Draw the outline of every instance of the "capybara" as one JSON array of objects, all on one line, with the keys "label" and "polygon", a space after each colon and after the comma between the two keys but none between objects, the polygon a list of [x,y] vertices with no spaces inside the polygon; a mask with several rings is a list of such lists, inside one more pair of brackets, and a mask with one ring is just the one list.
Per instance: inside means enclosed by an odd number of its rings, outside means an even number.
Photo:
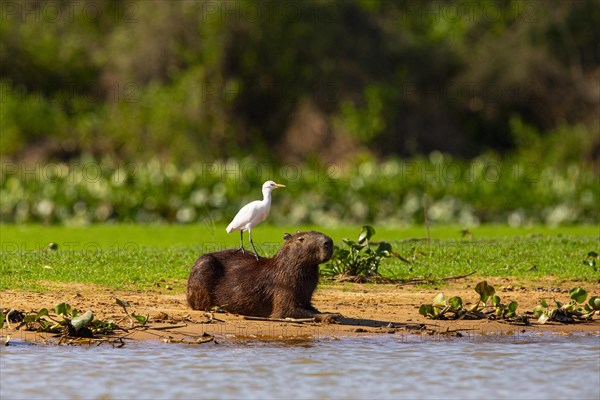
[{"label": "capybara", "polygon": [[283,247],[271,258],[261,258],[257,260],[255,254],[232,249],[202,255],[195,263],[189,277],[187,287],[187,303],[194,310],[208,310],[215,306],[219,306],[229,312],[244,315],[278,318],[302,318],[313,317],[320,312],[311,305],[311,297],[317,285],[319,276],[318,265],[330,259],[333,253],[333,240],[320,232],[299,232],[293,235],[285,234]]}]

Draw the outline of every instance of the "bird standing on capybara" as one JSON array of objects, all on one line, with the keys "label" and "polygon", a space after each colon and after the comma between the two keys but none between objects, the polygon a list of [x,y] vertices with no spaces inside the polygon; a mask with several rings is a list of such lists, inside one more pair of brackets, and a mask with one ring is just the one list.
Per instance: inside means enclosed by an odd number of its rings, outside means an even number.
[{"label": "bird standing on capybara", "polygon": [[254,245],[252,238],[252,229],[268,217],[271,204],[271,192],[275,189],[285,187],[285,185],[279,184],[269,180],[264,183],[262,187],[263,199],[254,201],[244,206],[236,215],[229,225],[227,226],[226,231],[228,233],[239,230],[241,243],[240,250],[245,253],[243,245],[243,233],[246,229],[248,232],[250,242],[255,252],[257,261],[259,258],[258,253]]},{"label": "bird standing on capybara", "polygon": [[203,255],[195,262],[189,277],[187,287],[187,303],[193,310],[208,310],[215,306],[220,306],[229,312],[245,315],[279,318],[299,318],[312,317],[320,312],[311,305],[311,297],[317,285],[319,276],[318,264],[328,261],[333,255],[333,240],[320,232],[312,232],[300,232],[293,235],[285,234],[283,247],[271,258],[261,258],[257,260],[254,254],[247,252],[243,253],[233,249]]}]

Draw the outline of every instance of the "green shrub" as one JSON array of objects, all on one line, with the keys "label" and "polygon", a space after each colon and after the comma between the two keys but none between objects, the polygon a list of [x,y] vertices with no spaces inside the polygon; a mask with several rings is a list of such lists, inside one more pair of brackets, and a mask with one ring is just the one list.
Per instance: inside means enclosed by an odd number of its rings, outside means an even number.
[{"label": "green shrub", "polygon": [[225,223],[247,202],[261,197],[260,187],[266,179],[285,182],[287,189],[275,193],[269,221],[278,224],[317,224],[322,225],[377,224],[391,226],[422,224],[424,220],[424,198],[426,194],[428,219],[431,223],[471,226],[489,222],[506,223],[512,226],[539,224],[599,223],[600,219],[597,204],[600,198],[600,190],[595,173],[583,165],[572,163],[564,168],[518,161],[502,161],[490,156],[482,156],[469,161],[462,161],[434,152],[428,159],[418,158],[408,160],[366,161],[352,167],[342,168],[336,165],[260,163],[252,159],[234,160],[206,163],[196,162],[184,167],[154,159],[148,162],[118,162],[108,158],[99,160],[84,158],[70,163],[38,164],[28,165],[2,162],[0,189],[0,218],[1,222],[20,223],[167,222],[184,223],[210,222]]}]

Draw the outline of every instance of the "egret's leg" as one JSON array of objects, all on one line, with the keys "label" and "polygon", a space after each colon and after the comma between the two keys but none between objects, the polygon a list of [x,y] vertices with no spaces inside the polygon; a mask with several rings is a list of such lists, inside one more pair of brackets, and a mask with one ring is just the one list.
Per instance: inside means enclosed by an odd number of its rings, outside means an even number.
[{"label": "egret's leg", "polygon": [[259,260],[259,256],[255,246],[252,240],[251,231],[251,229],[249,229],[248,232],[249,232],[249,236],[250,242],[255,252],[256,259]]},{"label": "egret's leg", "polygon": [[241,246],[240,247],[237,251],[242,251],[242,253],[246,253],[245,252],[243,245],[243,230],[241,230],[240,233]]}]

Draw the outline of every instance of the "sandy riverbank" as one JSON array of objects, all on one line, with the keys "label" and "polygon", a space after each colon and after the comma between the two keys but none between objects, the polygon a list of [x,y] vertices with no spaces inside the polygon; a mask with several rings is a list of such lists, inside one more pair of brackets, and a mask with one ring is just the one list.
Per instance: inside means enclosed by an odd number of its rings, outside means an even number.
[{"label": "sandy riverbank", "polygon": [[[314,306],[324,312],[340,313],[343,317],[336,323],[300,323],[245,320],[242,316],[224,313],[210,314],[189,309],[183,293],[173,293],[160,288],[151,291],[113,290],[86,284],[53,285],[45,294],[10,290],[1,292],[2,307],[28,312],[37,311],[44,307],[50,309],[57,303],[66,302],[80,311],[91,310],[98,319],[119,321],[125,313],[115,302],[114,297],[127,301],[132,305],[128,311],[150,316],[147,329],[135,329],[128,332],[118,331],[118,335],[131,340],[195,340],[205,334],[213,335],[216,340],[263,339],[326,338],[373,334],[442,335],[514,334],[521,332],[555,332],[567,334],[575,332],[600,332],[600,317],[596,316],[590,323],[563,324],[554,322],[541,325],[532,317],[528,326],[487,320],[438,321],[425,318],[418,313],[419,304],[430,302],[437,293],[444,292],[447,297],[460,296],[467,303],[476,301],[477,295],[473,289],[477,283],[485,279],[494,286],[503,303],[518,301],[518,314],[533,310],[542,298],[555,298],[562,301],[568,300],[568,290],[578,286],[587,290],[590,295],[600,295],[600,283],[566,281],[550,278],[534,281],[526,281],[522,279],[469,277],[446,285],[438,289],[388,284],[362,284],[346,283],[326,284],[319,287],[313,299]],[[10,335],[14,339],[40,342],[55,341],[52,335],[13,329],[19,324],[13,323],[2,328],[2,336]],[[125,320],[118,325],[128,328],[129,322]]]}]

